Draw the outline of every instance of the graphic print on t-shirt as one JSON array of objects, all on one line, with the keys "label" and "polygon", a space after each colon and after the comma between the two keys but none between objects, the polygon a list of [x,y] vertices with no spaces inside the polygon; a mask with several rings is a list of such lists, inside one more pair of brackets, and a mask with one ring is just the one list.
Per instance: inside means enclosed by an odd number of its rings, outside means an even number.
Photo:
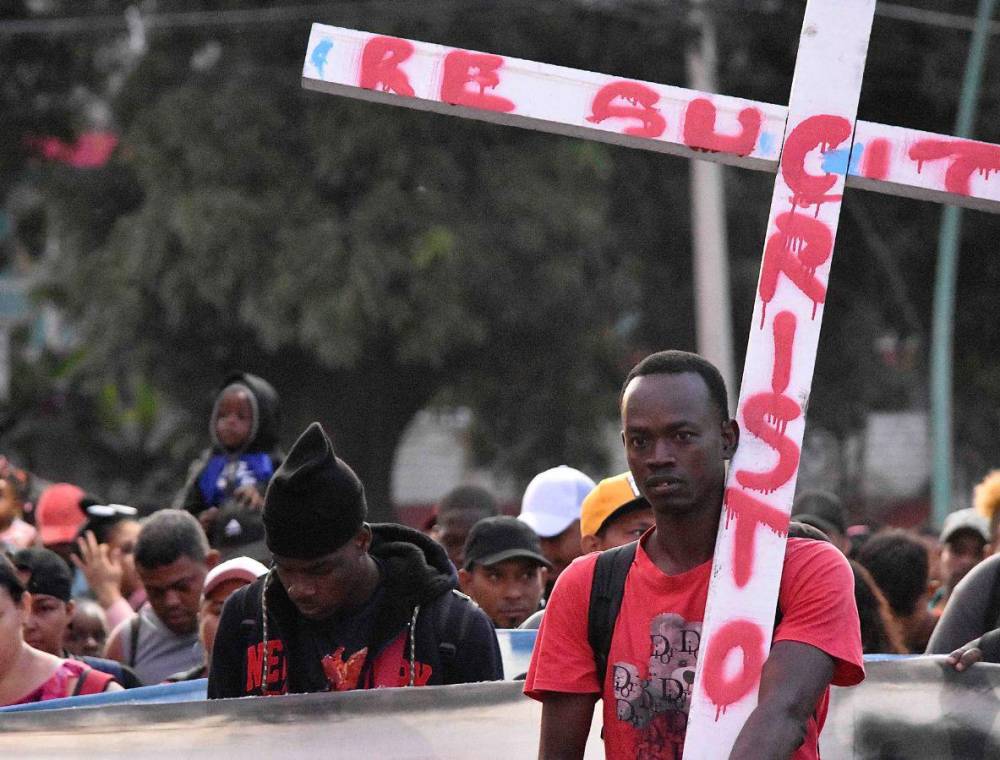
[{"label": "graphic print on t-shirt", "polygon": [[334,691],[347,691],[357,688],[360,675],[366,660],[368,651],[367,647],[361,649],[344,659],[345,648],[341,645],[333,652],[323,657],[321,663],[330,688]]},{"label": "graphic print on t-shirt", "polygon": [[680,614],[664,613],[656,616],[650,621],[649,656],[644,676],[640,664],[618,661],[613,664],[612,677],[617,719],[630,725],[637,731],[637,758],[681,758],[702,629],[702,622],[688,622]]}]

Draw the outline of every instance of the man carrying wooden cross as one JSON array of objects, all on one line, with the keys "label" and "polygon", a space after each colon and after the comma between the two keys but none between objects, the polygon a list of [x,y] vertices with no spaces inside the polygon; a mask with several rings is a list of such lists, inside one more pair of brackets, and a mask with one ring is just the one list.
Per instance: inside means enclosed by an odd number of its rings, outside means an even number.
[{"label": "man carrying wooden cross", "polygon": [[[602,680],[588,633],[588,612],[593,603],[592,586],[599,554],[591,554],[574,561],[557,583],[541,626],[525,685],[525,694],[543,702],[540,758],[582,758],[596,700],[603,699],[604,739],[608,758],[680,758],[682,754],[718,528],[722,509],[727,463],[739,443],[739,424],[728,416],[726,387],[717,369],[698,355],[668,350],[646,357],[627,376],[620,400],[623,439],[630,472],[654,512],[655,526],[641,538],[628,568]],[[829,542],[790,537],[786,545],[773,641],[762,670],[758,703],[738,737],[731,757],[818,759],[818,740],[826,715],[830,685],[851,686],[864,679],[859,623],[854,597],[852,572],[844,556]],[[705,679],[728,680],[728,661],[707,663]]]}]

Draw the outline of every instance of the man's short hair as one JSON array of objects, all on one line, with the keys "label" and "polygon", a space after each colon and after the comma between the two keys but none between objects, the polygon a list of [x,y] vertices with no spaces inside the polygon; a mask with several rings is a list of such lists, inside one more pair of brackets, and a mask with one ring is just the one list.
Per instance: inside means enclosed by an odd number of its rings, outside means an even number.
[{"label": "man's short hair", "polygon": [[499,508],[495,497],[486,489],[476,485],[461,485],[454,488],[443,496],[440,501],[437,509],[438,515],[453,511],[468,510],[473,510],[481,513],[483,517],[499,515]]},{"label": "man's short hair", "polygon": [[163,509],[144,519],[135,547],[135,562],[144,568],[151,569],[168,565],[185,556],[196,562],[204,562],[209,551],[208,541],[197,519],[185,511],[173,509]]},{"label": "man's short hair", "polygon": [[694,373],[699,375],[706,384],[710,397],[718,409],[723,422],[729,421],[728,398],[725,382],[717,368],[711,363],[699,355],[689,352],[674,350],[665,350],[648,355],[632,368],[622,386],[619,398],[619,409],[623,401],[626,389],[631,381],[637,377],[649,375]]},{"label": "man's short hair", "polygon": [[857,561],[868,570],[885,596],[894,613],[901,617],[914,613],[918,601],[927,588],[929,568],[928,550],[921,540],[907,531],[900,529],[885,529],[874,535],[859,549]]}]

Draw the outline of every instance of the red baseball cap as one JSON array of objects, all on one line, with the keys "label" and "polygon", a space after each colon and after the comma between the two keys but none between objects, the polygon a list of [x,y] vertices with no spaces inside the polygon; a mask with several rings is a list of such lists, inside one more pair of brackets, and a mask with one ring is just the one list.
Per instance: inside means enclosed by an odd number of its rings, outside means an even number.
[{"label": "red baseball cap", "polygon": [[86,515],[79,503],[86,493],[78,486],[66,483],[57,483],[46,488],[42,493],[36,506],[35,517],[42,543],[46,546],[71,542],[75,539],[80,528],[86,520]]}]

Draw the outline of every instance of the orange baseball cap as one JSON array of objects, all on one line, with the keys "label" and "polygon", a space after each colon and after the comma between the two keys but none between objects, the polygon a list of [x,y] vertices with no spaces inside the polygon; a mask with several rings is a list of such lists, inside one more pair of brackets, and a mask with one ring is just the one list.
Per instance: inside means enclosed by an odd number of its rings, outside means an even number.
[{"label": "orange baseball cap", "polygon": [[626,472],[600,481],[585,498],[581,506],[580,525],[582,536],[595,535],[611,517],[622,512],[648,507],[648,503],[640,493],[630,472]]},{"label": "orange baseball cap", "polygon": [[56,544],[72,542],[76,537],[79,529],[87,519],[80,503],[85,494],[83,490],[77,486],[66,483],[58,483],[45,488],[38,501],[35,512],[37,525],[43,545],[48,546]]}]

